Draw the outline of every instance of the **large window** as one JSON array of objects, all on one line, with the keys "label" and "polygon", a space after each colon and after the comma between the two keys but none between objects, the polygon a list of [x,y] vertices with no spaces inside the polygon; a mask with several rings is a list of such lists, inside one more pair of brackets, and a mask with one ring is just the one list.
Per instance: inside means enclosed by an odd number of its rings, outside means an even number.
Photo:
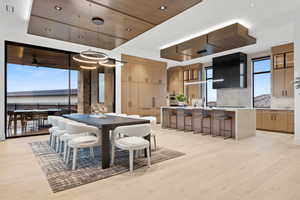
[{"label": "large window", "polygon": [[6,45],[6,103],[6,110],[7,114],[6,121],[6,138],[14,137],[47,134],[49,128],[48,115],[60,115],[73,112],[77,112],[77,106],[78,100],[77,96],[78,90],[78,79],[79,71],[77,67],[71,66],[70,57],[71,53],[60,51],[13,43]]},{"label": "large window", "polygon": [[207,69],[206,67],[206,105],[212,107],[216,106],[217,97],[217,93],[216,89],[213,89],[213,71],[212,67],[208,67]]},{"label": "large window", "polygon": [[271,62],[270,57],[265,57],[263,58],[253,59],[252,64],[253,62],[253,106],[257,108],[270,108],[271,106]]}]

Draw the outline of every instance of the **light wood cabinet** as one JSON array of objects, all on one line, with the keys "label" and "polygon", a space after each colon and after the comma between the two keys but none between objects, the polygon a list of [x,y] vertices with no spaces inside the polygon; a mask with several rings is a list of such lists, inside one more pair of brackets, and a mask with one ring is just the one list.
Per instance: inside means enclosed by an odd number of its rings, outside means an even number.
[{"label": "light wood cabinet", "polygon": [[127,55],[122,55],[122,60],[127,62],[122,68],[122,112],[124,113],[133,115],[136,114],[143,116],[156,116],[159,123],[160,121],[160,107],[167,105],[166,104],[167,88],[166,80],[167,76],[167,67],[166,63]]},{"label": "light wood cabinet", "polygon": [[183,94],[184,92],[184,76],[182,67],[173,67],[175,68],[168,69],[167,74],[167,89],[168,93],[174,95]]},{"label": "light wood cabinet", "polygon": [[284,69],[282,70],[274,70],[273,73],[273,78],[272,76],[273,82],[273,96],[278,97],[284,96],[285,94],[285,73]]},{"label": "light wood cabinet", "polygon": [[256,128],[259,129],[263,129],[263,111],[261,110],[257,110],[256,113]]},{"label": "light wood cabinet", "polygon": [[292,111],[271,110],[270,110],[257,110],[256,113],[256,124],[258,130],[265,130],[277,132],[292,133],[294,132],[294,112]]},{"label": "light wood cabinet", "polygon": [[289,113],[288,111],[287,118],[287,132],[293,133],[294,131],[294,114],[291,110]]},{"label": "light wood cabinet", "polygon": [[274,65],[273,68],[276,69],[283,69],[285,66],[285,61],[284,63],[285,59],[285,54],[276,54],[278,55],[274,55],[273,58]]},{"label": "light wood cabinet", "polygon": [[283,45],[275,47],[272,48],[273,60],[272,79],[273,87],[272,92],[273,96],[278,97],[294,97],[294,87],[293,83],[294,77],[294,54],[293,49],[294,47],[292,43],[291,44]]},{"label": "light wood cabinet", "polygon": [[285,87],[286,93],[285,95],[289,97],[294,97],[294,82],[293,84],[294,78],[294,68],[286,68],[284,74],[285,72]]},{"label": "light wood cabinet", "polygon": [[294,68],[285,68],[283,69],[277,70],[273,70],[273,78],[272,76],[273,84],[273,93],[272,91],[273,96],[278,97],[294,97],[294,86],[293,82],[294,78]]},{"label": "light wood cabinet", "polygon": [[294,67],[294,52],[289,52],[285,54],[285,63],[286,67]]}]

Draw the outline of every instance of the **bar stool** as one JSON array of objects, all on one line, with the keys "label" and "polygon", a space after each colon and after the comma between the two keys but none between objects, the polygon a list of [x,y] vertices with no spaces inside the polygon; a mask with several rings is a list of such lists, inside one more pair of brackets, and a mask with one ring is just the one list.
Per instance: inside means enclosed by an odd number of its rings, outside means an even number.
[{"label": "bar stool", "polygon": [[177,111],[172,110],[171,112],[170,110],[169,122],[170,120],[170,128],[178,129],[177,128]]},{"label": "bar stool", "polygon": [[191,111],[185,111],[184,116],[184,130],[187,131],[191,131],[193,130],[193,126],[192,119],[193,116]]},{"label": "bar stool", "polygon": [[[219,124],[219,131],[220,135],[223,135],[224,139],[228,139],[233,137],[232,130],[232,117],[228,115],[226,111],[215,111],[214,114],[214,120],[217,120]],[[230,123],[230,129],[226,129],[226,121],[229,121]],[[230,133],[230,136],[226,136],[226,133]],[[216,137],[217,135],[212,134],[213,137]],[[223,124],[223,129],[222,127]]]},{"label": "bar stool", "polygon": [[[208,134],[207,134],[203,131],[206,130],[204,129],[209,130],[209,136],[210,135],[212,135],[212,116],[210,112],[206,110],[202,110],[201,117],[202,117],[201,122],[202,135],[208,135]],[[204,126],[204,120],[206,120],[204,119],[209,120],[209,126]]]}]

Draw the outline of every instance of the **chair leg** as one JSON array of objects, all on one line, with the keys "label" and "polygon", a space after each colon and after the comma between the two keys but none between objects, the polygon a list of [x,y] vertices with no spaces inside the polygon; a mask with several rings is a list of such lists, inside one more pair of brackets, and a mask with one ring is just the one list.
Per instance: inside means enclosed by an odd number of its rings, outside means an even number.
[{"label": "chair leg", "polygon": [[49,145],[51,148],[52,144],[52,133],[50,131],[49,141]]},{"label": "chair leg", "polygon": [[60,141],[59,143],[59,137],[57,135],[56,140],[56,144],[55,151],[58,152],[59,150],[59,145]]},{"label": "chair leg", "polygon": [[[64,144],[63,146],[63,141],[60,140],[60,146],[59,144],[60,150],[59,148],[59,153],[63,153],[64,148],[63,150],[63,148]],[[65,142],[64,141],[64,143],[65,143]]]},{"label": "chair leg", "polygon": [[153,139],[155,152],[157,149],[157,145],[156,136],[154,134]]},{"label": "chair leg", "polygon": [[71,147],[68,147],[67,152],[66,164],[67,166],[70,160],[71,148]]},{"label": "chair leg", "polygon": [[148,167],[152,166],[151,165],[150,152],[150,148],[149,147],[146,149],[147,153]]},{"label": "chair leg", "polygon": [[111,163],[110,164],[111,166],[114,165],[115,153],[115,147],[113,144],[112,146],[111,150],[112,148],[111,155]]},{"label": "chair leg", "polygon": [[64,144],[64,150],[63,161],[66,162],[66,159],[68,151],[67,141],[65,141]]},{"label": "chair leg", "polygon": [[92,147],[90,147],[90,157],[94,159],[95,157],[94,152],[94,148]]},{"label": "chair leg", "polygon": [[52,141],[51,145],[52,149],[55,149],[56,137],[57,136],[52,135]]},{"label": "chair leg", "polygon": [[75,148],[73,150],[73,159],[72,170],[75,170],[76,168],[77,154],[78,150],[79,149]]},{"label": "chair leg", "polygon": [[133,173],[133,158],[134,154],[133,156],[134,151],[133,150],[129,150],[129,161],[130,173]]}]

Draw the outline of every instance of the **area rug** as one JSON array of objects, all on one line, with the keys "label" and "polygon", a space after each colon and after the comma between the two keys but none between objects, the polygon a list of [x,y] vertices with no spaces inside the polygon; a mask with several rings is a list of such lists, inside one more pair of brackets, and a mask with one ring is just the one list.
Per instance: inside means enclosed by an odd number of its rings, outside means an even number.
[{"label": "area rug", "polygon": [[[101,169],[101,152],[100,148],[94,148],[95,155],[95,159],[91,159],[89,155],[89,149],[84,149],[79,152],[79,158],[77,164],[77,170],[72,171],[71,168],[72,162],[71,160],[67,166],[62,160],[62,157],[55,152],[49,145],[47,141],[41,141],[30,143],[34,154],[37,158],[40,165],[46,176],[48,181],[51,188],[54,193],[62,191],[76,187],[120,174],[124,173],[129,171],[129,156],[128,151],[124,151],[118,150],[116,152],[115,164],[113,167],[106,169]],[[151,157],[151,164],[155,164],[161,162],[179,157],[184,155],[184,153],[168,149],[163,148],[159,148],[157,151],[153,151]],[[147,165],[147,160],[143,156],[135,158],[134,165],[134,169],[148,166]]]}]

